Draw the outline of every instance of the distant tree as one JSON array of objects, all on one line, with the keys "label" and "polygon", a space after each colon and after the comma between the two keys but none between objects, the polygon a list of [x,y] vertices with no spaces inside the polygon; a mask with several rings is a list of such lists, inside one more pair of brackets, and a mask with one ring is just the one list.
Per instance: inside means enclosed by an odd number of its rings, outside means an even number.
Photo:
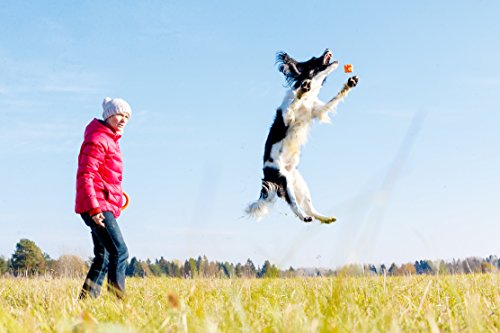
[{"label": "distant tree", "polygon": [[266,260],[263,266],[258,275],[261,278],[276,278],[280,276],[280,270],[274,265],[269,262],[269,260]]},{"label": "distant tree", "polygon": [[129,277],[133,276],[134,269],[134,265],[137,260],[136,257],[132,257],[132,258],[128,264],[125,271],[126,276],[130,276]]},{"label": "distant tree", "polygon": [[486,257],[486,261],[491,264],[497,269],[500,269],[500,259],[495,255],[490,255],[487,259]]},{"label": "distant tree", "polygon": [[179,272],[179,270],[178,266],[174,261],[170,262],[164,259],[163,255],[159,260],[157,259],[154,264],[150,265],[151,270],[155,276],[160,276],[164,275],[172,277],[177,277]]},{"label": "distant tree", "polygon": [[498,261],[498,257],[495,255],[491,255],[486,258],[486,262],[493,264],[495,266],[497,266]]},{"label": "distant tree", "polygon": [[173,277],[182,277],[183,275],[179,263],[176,261],[171,261],[173,262],[168,262],[168,276]]},{"label": "distant tree", "polygon": [[155,262],[156,266],[157,264],[159,268],[160,268],[163,273],[163,275],[167,275],[168,274],[167,270],[168,268],[167,263],[169,262],[162,257],[164,256],[161,256],[159,260],[158,258]]},{"label": "distant tree", "polygon": [[150,268],[151,262],[148,258],[146,261],[140,261],[141,273],[138,275],[141,277],[153,276],[154,275],[151,269]]},{"label": "distant tree", "polygon": [[235,273],[234,265],[226,261],[225,263],[220,264],[220,268],[224,274],[224,276],[230,278],[234,277]]},{"label": "distant tree", "polygon": [[403,275],[407,276],[416,275],[416,269],[414,265],[410,263],[405,263],[407,264],[403,264],[399,269],[398,275]]},{"label": "distant tree", "polygon": [[451,274],[461,274],[465,273],[464,268],[464,266],[461,260],[459,259],[453,259],[453,260],[449,265],[448,271],[449,270]]},{"label": "distant tree", "polygon": [[42,251],[33,241],[26,239],[21,239],[16,245],[16,249],[12,257],[11,262],[12,267],[15,275],[24,275],[31,276],[45,273],[47,265],[46,260]]},{"label": "distant tree", "polygon": [[199,255],[196,261],[196,264],[197,270],[200,274],[201,276],[202,274],[203,273],[201,269],[202,263],[202,257],[200,256]]},{"label": "distant tree", "polygon": [[162,257],[157,261],[157,264],[165,275],[171,277],[178,277],[179,269],[177,264],[173,261],[172,262],[165,260],[162,255]]},{"label": "distant tree", "polygon": [[187,260],[185,260],[183,267],[183,277],[186,278],[193,278],[193,274],[189,265],[189,261]]},{"label": "distant tree", "polygon": [[291,265],[288,270],[287,270],[283,273],[283,277],[290,278],[296,277],[297,275],[296,271]]},{"label": "distant tree", "polygon": [[442,275],[451,274],[450,267],[444,260],[440,260],[437,264],[436,270],[436,274]]},{"label": "distant tree", "polygon": [[157,261],[156,259],[155,262],[149,264],[149,268],[152,273],[152,275],[157,276],[159,276],[166,275],[166,274],[159,263],[158,259]]},{"label": "distant tree", "polygon": [[482,272],[481,263],[481,259],[475,257],[471,257],[465,259],[462,264],[464,272],[468,274],[473,273],[480,273]]},{"label": "distant tree", "polygon": [[363,276],[363,275],[368,273],[368,267],[366,266],[351,263],[351,264],[344,265],[341,269],[341,274],[348,276]]},{"label": "distant tree", "polygon": [[201,256],[198,257],[197,262],[197,267],[198,275],[201,277],[208,277],[210,272],[209,271],[209,263],[207,258],[204,254],[203,257]]},{"label": "distant tree", "polygon": [[151,263],[152,262],[148,259],[145,261],[138,260],[136,257],[133,257],[127,267],[125,272],[127,276],[141,277],[152,276],[154,275],[150,267]]},{"label": "distant tree", "polygon": [[243,267],[241,263],[237,263],[235,267],[235,273],[236,277],[241,278],[242,276],[242,267]]},{"label": "distant tree", "polygon": [[194,278],[198,276],[198,273],[196,264],[196,260],[192,258],[189,258],[189,260],[186,260],[184,264],[184,276],[187,278]]},{"label": "distant tree", "polygon": [[484,262],[481,263],[481,272],[484,273],[489,273],[496,272],[497,270],[495,266],[492,263],[484,261]]},{"label": "distant tree", "polygon": [[267,259],[261,269],[260,265],[257,270],[257,277],[259,278],[263,278],[266,276],[264,276],[270,268],[271,266],[270,262]]},{"label": "distant tree", "polygon": [[259,266],[257,270],[257,276],[258,278],[262,278],[263,276],[270,267],[271,265],[269,261],[270,260],[266,260],[262,268]]},{"label": "distant tree", "polygon": [[252,277],[256,277],[257,275],[257,270],[254,264],[251,259],[247,259],[246,263],[242,266],[241,273],[242,274],[241,277],[249,278]]},{"label": "distant tree", "polygon": [[381,264],[379,270],[378,270],[380,275],[386,275],[387,273],[387,269],[385,265],[386,264]]},{"label": "distant tree", "polygon": [[49,266],[52,273],[53,274],[58,277],[75,278],[80,278],[86,275],[88,267],[85,261],[79,257],[74,255],[62,255],[56,260],[52,260]]},{"label": "distant tree", "polygon": [[206,277],[212,277],[210,278],[217,277],[222,277],[223,273],[221,271],[219,263],[218,263],[214,261],[210,261],[209,263],[208,261],[208,265],[206,273]]},{"label": "distant tree", "polygon": [[415,261],[414,266],[417,274],[422,275],[420,274],[424,274],[423,268],[421,266],[419,261],[417,261],[419,260]]},{"label": "distant tree", "polygon": [[43,251],[43,256],[46,264],[46,268],[47,270],[50,269],[51,265],[53,264],[55,260],[50,257],[50,255],[44,252]]},{"label": "distant tree", "polygon": [[377,268],[372,264],[365,264],[361,266],[360,265],[356,265],[354,266],[358,266],[361,270],[360,274],[366,276],[373,276],[378,274],[377,272]]},{"label": "distant tree", "polygon": [[437,270],[435,267],[435,265],[429,260],[419,260],[421,261],[416,261],[414,265],[416,270],[416,273],[419,274],[435,274]]},{"label": "distant tree", "polygon": [[2,256],[0,256],[0,276],[4,274],[8,271],[9,265],[9,263],[7,259],[6,259]]},{"label": "distant tree", "polygon": [[438,270],[436,266],[433,261],[429,260],[426,260],[427,266],[427,274],[436,274]]},{"label": "distant tree", "polygon": [[396,276],[398,273],[398,268],[396,264],[394,263],[392,263],[388,270],[388,275],[392,276]]},{"label": "distant tree", "polygon": [[199,276],[197,267],[196,262],[197,261],[193,258],[190,258],[189,260],[189,264],[191,275],[191,276],[195,278]]},{"label": "distant tree", "polygon": [[134,276],[144,276],[144,272],[143,271],[140,263],[137,259],[136,257],[133,257],[128,265],[126,269],[126,275],[131,277]]},{"label": "distant tree", "polygon": [[222,278],[226,277],[225,273],[224,272],[223,263],[216,261],[210,261],[208,264],[208,269],[206,273],[206,277],[213,278]]}]

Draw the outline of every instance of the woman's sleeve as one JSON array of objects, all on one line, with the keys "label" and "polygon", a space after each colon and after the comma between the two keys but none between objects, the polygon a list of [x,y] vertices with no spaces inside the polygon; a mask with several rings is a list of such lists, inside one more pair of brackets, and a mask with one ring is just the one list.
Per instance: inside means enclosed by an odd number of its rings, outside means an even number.
[{"label": "woman's sleeve", "polygon": [[84,142],[81,149],[80,158],[78,162],[77,181],[77,190],[80,194],[80,198],[83,209],[88,212],[92,211],[95,213],[100,211],[98,201],[96,197],[96,190],[94,184],[95,177],[100,177],[97,173],[105,158],[106,149],[102,143],[98,142]]}]

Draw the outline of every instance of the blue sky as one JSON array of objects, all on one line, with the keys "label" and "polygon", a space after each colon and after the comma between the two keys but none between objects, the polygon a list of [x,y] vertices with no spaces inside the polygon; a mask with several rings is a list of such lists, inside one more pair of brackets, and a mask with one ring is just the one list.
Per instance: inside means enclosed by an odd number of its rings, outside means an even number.
[{"label": "blue sky", "polygon": [[[134,112],[121,143],[125,166],[123,187],[131,195],[131,204],[119,220],[132,257],[182,259],[205,254],[211,260],[243,262],[248,258],[261,265],[266,258],[282,267],[316,266],[335,267],[347,263],[399,263],[423,259],[447,259],[500,254],[500,176],[500,116],[498,98],[500,88],[499,3],[492,1],[382,1],[265,1],[243,2],[221,1],[143,1],[29,2],[3,1],[0,10],[0,176],[3,190],[0,196],[0,255],[11,257],[20,238],[32,239],[53,258],[69,253],[88,258],[92,253],[90,232],[73,210],[77,157],[86,124],[102,113],[101,102],[105,96],[126,98]],[[275,53],[282,49],[300,61],[321,54],[328,46],[340,64],[352,63],[361,83],[339,107],[330,125],[314,124],[299,167],[310,187],[315,205],[321,212],[338,216],[335,225],[305,224],[296,219],[285,204],[277,202],[269,216],[258,222],[244,217],[243,209],[259,195],[263,147],[269,126],[285,92],[284,80],[274,64]],[[340,69],[330,76],[319,96],[326,100],[335,95],[348,76]]]}]

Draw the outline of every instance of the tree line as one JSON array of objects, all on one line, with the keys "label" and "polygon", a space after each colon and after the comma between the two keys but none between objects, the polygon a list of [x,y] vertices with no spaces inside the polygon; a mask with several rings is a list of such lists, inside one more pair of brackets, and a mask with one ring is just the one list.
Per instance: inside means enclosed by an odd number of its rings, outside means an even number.
[{"label": "tree line", "polygon": [[[397,276],[431,274],[455,274],[492,273],[500,271],[500,261],[497,256],[491,255],[486,258],[471,257],[463,260],[453,259],[450,263],[443,260],[432,261],[427,259],[399,265],[393,263],[388,267],[383,264],[379,265],[366,264],[362,265],[356,264],[346,265],[337,269],[309,268],[296,268],[290,267],[286,270],[281,270],[267,259],[262,266],[256,266],[249,258],[244,264],[214,261],[209,261],[206,256],[201,256],[187,259],[183,262],[178,260],[167,260],[162,257],[153,261],[149,259],[141,260],[134,257],[129,260],[125,275],[138,277],[161,276],[180,278],[267,278],[290,277],[347,275],[351,276],[382,275]],[[63,255],[57,259],[53,259],[39,248],[32,240],[22,239],[16,244],[16,248],[11,258],[7,259],[0,255],[0,276],[30,276],[47,275],[58,277],[84,277],[92,261],[85,261],[76,255]]]}]

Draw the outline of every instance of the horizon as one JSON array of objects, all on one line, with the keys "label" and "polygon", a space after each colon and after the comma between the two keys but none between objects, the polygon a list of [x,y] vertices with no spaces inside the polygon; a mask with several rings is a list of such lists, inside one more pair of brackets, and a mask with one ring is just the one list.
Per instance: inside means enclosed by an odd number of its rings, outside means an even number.
[{"label": "horizon", "polygon": [[[471,256],[464,258],[433,258],[435,259],[427,258],[422,258],[401,262],[376,262],[378,263],[370,262],[346,262],[343,264],[335,267],[321,266],[296,266],[282,267],[270,261],[271,265],[276,265],[281,270],[286,270],[290,268],[309,270],[307,269],[328,270],[338,270],[352,265],[357,266],[361,266],[372,265],[376,267],[384,266],[389,267],[394,264],[398,265],[411,264],[422,261],[429,261],[434,264],[438,262],[452,263],[457,260],[460,261],[466,261],[470,259],[481,259],[482,261],[486,261],[492,257],[500,261],[497,254],[491,254],[485,257]],[[131,260],[135,259],[141,262],[151,261],[153,263],[158,260],[162,259],[180,264],[187,262],[190,259],[206,258],[210,262],[220,262],[218,263],[228,262],[233,265],[240,264],[244,264],[249,260],[256,264],[256,268],[261,268],[260,262],[257,264],[252,258],[248,258],[240,262],[236,262],[220,260],[214,258],[210,258],[203,254],[200,255],[189,257],[183,259],[177,258],[166,258],[165,256],[161,255],[155,258],[141,258],[134,256],[129,257],[127,261],[130,265]],[[86,258],[76,255],[78,254],[65,253],[56,258],[51,256],[41,248],[40,249],[44,255],[49,255],[49,260],[58,260],[63,256],[67,255],[71,256],[75,256],[86,262],[93,259],[92,255]],[[1,254],[0,257],[6,260],[10,260],[15,251],[15,249],[11,256],[7,257]],[[262,265],[264,265],[265,261],[269,261],[268,259],[264,259]]]}]

